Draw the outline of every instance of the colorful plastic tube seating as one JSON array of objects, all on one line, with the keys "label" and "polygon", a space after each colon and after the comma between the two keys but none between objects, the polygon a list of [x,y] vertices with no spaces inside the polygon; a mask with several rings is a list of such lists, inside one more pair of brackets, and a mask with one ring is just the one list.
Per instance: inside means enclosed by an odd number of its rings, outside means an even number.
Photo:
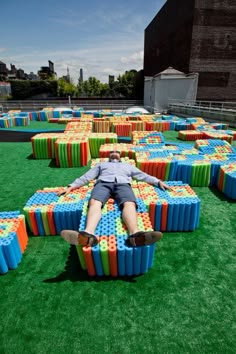
[{"label": "colorful plastic tube seating", "polygon": [[0,212],[0,274],[4,274],[12,269],[16,269],[21,261],[22,257],[27,245],[28,240],[28,236],[26,230],[25,219],[24,215],[21,215],[19,211],[11,211],[7,212]]}]

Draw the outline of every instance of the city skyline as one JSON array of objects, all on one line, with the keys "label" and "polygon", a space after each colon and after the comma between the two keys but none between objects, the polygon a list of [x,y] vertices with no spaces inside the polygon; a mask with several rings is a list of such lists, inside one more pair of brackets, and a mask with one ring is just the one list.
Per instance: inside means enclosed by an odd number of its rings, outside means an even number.
[{"label": "city skyline", "polygon": [[165,0],[150,1],[146,4],[141,0],[121,1],[113,3],[107,0],[102,0],[98,2],[94,0],[89,0],[85,3],[72,0],[68,3],[60,0],[41,1],[33,0],[27,0],[20,2],[16,0],[9,2],[5,0],[1,3],[1,11],[4,15],[0,23],[1,32],[5,35],[1,38],[0,51],[0,60],[6,63],[8,67],[12,64],[25,71],[37,73],[41,66],[47,66],[50,59],[53,63],[58,77],[66,75],[68,66],[72,80],[77,83],[82,67],[85,81],[89,76],[94,76],[103,82],[107,82],[109,75],[117,76],[131,69],[141,70],[143,66],[144,30],[164,4]]}]

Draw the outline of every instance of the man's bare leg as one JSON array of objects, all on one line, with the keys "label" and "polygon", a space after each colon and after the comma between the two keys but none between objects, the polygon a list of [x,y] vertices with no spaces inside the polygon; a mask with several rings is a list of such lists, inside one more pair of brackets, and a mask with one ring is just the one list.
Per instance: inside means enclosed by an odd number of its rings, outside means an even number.
[{"label": "man's bare leg", "polygon": [[138,221],[136,208],[136,204],[133,202],[125,202],[123,206],[122,214],[122,218],[128,229],[129,233],[129,234],[133,234],[139,231],[138,228]]},{"label": "man's bare leg", "polygon": [[91,199],[89,203],[89,206],[87,216],[86,227],[84,231],[85,231],[91,234],[94,234],[97,226],[101,218],[102,214],[102,204],[100,201],[93,199]]}]

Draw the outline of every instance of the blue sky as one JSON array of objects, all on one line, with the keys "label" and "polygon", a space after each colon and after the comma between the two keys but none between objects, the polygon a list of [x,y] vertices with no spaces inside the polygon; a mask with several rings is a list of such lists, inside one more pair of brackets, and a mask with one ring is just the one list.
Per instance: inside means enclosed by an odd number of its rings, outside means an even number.
[{"label": "blue sky", "polygon": [[52,61],[58,76],[66,75],[67,65],[71,76],[76,84],[77,82],[80,68],[83,68],[84,80],[93,75],[103,82],[108,82],[108,74],[116,76],[130,69],[141,70],[143,66],[144,30],[164,4],[166,0],[121,0],[117,1],[109,0],[20,0],[1,0],[0,41],[0,60],[6,63],[10,70],[10,62],[28,73],[32,70],[35,74],[42,66],[48,66],[48,60]]}]

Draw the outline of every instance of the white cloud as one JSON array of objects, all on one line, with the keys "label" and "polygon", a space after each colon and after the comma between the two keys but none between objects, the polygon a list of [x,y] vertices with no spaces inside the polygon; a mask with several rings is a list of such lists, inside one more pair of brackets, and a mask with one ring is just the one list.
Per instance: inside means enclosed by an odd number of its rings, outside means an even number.
[{"label": "white cloud", "polygon": [[139,52],[132,53],[131,55],[125,57],[121,57],[121,59],[120,59],[123,64],[143,65],[142,64],[144,52],[143,51],[139,51]]},{"label": "white cloud", "polygon": [[[26,73],[32,72],[37,73],[41,66],[47,66],[50,59],[54,63],[54,67],[58,77],[60,77],[67,74],[67,66],[69,69],[71,78],[77,83],[79,76],[80,67],[83,71],[85,80],[90,76],[94,76],[103,82],[108,82],[108,75],[113,75],[117,77],[119,74],[123,74],[126,70],[134,69],[139,70],[143,68],[143,26],[140,22],[140,17],[131,16],[130,11],[117,11],[113,13],[105,13],[100,10],[92,15],[97,16],[96,22],[103,31],[94,31],[92,36],[86,39],[82,37],[77,41],[73,41],[72,44],[66,43],[65,50],[62,46],[49,49],[43,48],[40,50],[35,47],[27,47],[22,48],[18,47],[4,52],[1,60],[6,62],[9,66],[10,63],[15,64],[17,68],[21,67]],[[62,19],[50,18],[54,21],[65,21],[69,27],[75,19],[72,13],[68,12]],[[109,31],[110,26],[114,26],[112,31]],[[91,23],[94,21],[90,18]]]},{"label": "white cloud", "polygon": [[13,54],[9,55],[9,52],[5,52],[1,60],[8,65],[11,63],[16,65],[17,68],[21,68],[27,73],[32,71],[37,73],[41,66],[47,66],[50,59],[54,64],[54,68],[57,73],[58,77],[62,76],[67,74],[67,66],[69,69],[71,78],[77,83],[79,76],[80,67],[83,69],[84,77],[85,81],[90,76],[94,76],[103,82],[108,82],[108,75],[113,75],[117,76],[124,73],[126,70],[135,69],[140,70],[143,66],[143,52],[140,40],[134,41],[121,39],[114,41],[108,36],[105,41],[101,40],[98,45],[94,45],[88,48],[64,50],[63,49],[55,50],[36,50],[33,48],[26,51],[22,49],[22,54]]},{"label": "white cloud", "polygon": [[0,46],[0,53],[4,52],[8,49],[4,48],[1,48]]}]

